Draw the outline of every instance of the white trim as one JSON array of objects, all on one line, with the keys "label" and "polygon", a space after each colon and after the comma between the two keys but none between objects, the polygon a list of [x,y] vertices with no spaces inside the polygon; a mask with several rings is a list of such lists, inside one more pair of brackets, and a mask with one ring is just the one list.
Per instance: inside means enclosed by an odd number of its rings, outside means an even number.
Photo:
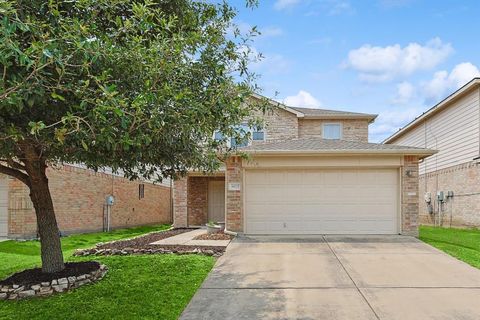
[{"label": "white trim", "polygon": [[287,111],[291,113],[296,115],[298,118],[302,118],[306,115],[305,114],[290,107],[280,102],[274,100],[270,98],[260,95],[256,93],[252,93],[251,96],[257,99],[262,100],[266,100],[273,106],[278,107]]},{"label": "white trim", "polygon": [[282,155],[289,156],[296,155],[301,156],[316,155],[320,154],[325,155],[337,155],[341,154],[346,155],[377,155],[381,154],[394,155],[413,155],[424,156],[426,157],[434,154],[439,151],[429,149],[417,150],[402,149],[386,150],[358,149],[356,150],[246,150],[242,151],[242,152],[254,155]]}]

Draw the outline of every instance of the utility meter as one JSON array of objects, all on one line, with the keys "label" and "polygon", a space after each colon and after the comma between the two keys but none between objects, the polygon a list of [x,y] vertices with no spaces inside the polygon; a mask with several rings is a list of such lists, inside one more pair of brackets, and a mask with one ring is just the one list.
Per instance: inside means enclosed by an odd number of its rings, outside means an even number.
[{"label": "utility meter", "polygon": [[437,200],[440,202],[444,202],[445,198],[444,197],[444,192],[442,191],[438,191],[437,194]]},{"label": "utility meter", "polygon": [[114,196],[112,195],[108,195],[106,198],[106,204],[110,206],[114,204],[115,200]]},{"label": "utility meter", "polygon": [[430,192],[426,192],[424,195],[424,199],[426,203],[431,203],[431,194]]}]

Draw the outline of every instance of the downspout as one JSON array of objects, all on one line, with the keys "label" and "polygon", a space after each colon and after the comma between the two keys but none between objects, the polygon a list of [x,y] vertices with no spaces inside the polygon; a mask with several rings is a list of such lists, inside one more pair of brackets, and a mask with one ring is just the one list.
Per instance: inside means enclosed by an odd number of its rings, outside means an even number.
[{"label": "downspout", "polygon": [[173,226],[174,220],[173,222],[174,216],[174,211],[173,213],[174,208],[173,197],[173,178],[170,178],[170,220]]}]

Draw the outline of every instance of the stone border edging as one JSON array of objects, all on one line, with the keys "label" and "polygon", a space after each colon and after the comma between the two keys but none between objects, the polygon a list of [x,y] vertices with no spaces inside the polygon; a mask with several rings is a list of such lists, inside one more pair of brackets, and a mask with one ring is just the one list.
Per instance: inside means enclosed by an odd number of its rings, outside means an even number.
[{"label": "stone border edging", "polygon": [[89,273],[78,276],[71,276],[67,278],[62,278],[53,280],[50,282],[42,282],[38,284],[28,286],[28,287],[16,285],[6,286],[0,286],[0,300],[19,300],[34,297],[43,297],[52,295],[55,293],[59,293],[69,291],[90,283],[96,282],[102,279],[108,271],[107,265],[100,264],[100,268]]},{"label": "stone border edging", "polygon": [[[128,238],[113,240],[105,242],[100,242],[96,244],[95,243],[95,247],[98,247],[103,245],[107,245],[111,243],[115,243],[121,241],[127,241],[132,240],[149,235],[155,233],[160,233],[170,231],[176,229],[174,226],[172,226],[168,229],[157,231],[153,231],[143,234],[138,235],[130,238]],[[79,250],[87,250],[85,249],[76,249]]]},{"label": "stone border edging", "polygon": [[74,252],[73,256],[89,256],[93,255],[98,256],[129,255],[154,254],[176,254],[180,255],[185,254],[200,254],[210,256],[219,256],[223,255],[215,251],[207,248],[203,249],[203,248],[198,247],[191,250],[180,250],[161,248],[137,249],[133,248],[115,249],[99,249],[95,248],[85,249],[79,249]]}]

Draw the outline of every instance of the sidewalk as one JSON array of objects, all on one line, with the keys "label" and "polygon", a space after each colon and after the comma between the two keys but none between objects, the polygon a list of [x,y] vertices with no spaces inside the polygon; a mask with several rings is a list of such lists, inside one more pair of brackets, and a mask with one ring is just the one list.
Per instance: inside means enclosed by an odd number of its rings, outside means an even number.
[{"label": "sidewalk", "polygon": [[206,229],[196,229],[191,231],[167,238],[152,243],[150,244],[157,245],[174,245],[197,246],[218,246],[225,247],[229,244],[231,240],[194,240],[194,238],[200,235],[208,233]]}]

